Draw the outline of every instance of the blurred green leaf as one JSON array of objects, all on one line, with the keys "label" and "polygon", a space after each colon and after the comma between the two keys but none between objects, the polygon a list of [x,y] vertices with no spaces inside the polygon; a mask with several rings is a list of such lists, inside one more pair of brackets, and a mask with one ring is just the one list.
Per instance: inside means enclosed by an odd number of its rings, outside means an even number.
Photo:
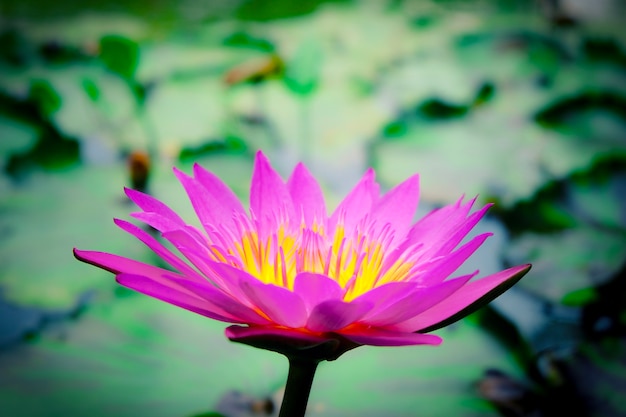
[{"label": "blurred green leaf", "polygon": [[36,103],[42,115],[48,117],[57,111],[62,106],[62,98],[55,90],[53,86],[47,80],[33,80],[31,83],[29,93],[29,99],[35,103]]},{"label": "blurred green leaf", "polygon": [[[231,389],[243,390],[258,395],[271,393],[284,383],[287,367],[286,359],[276,354],[233,344],[223,334],[226,325],[140,295],[124,299],[101,299],[100,303],[91,307],[75,322],[43,332],[39,338],[0,357],[0,408],[6,413],[23,417],[51,415],[106,417],[136,417],[148,414],[153,417],[164,417],[193,415],[202,410],[213,409],[221,395]],[[107,282],[114,283],[112,275],[106,273]],[[27,400],[35,395],[39,401]]]},{"label": "blurred green leaf", "polygon": [[[72,325],[47,330],[36,340],[0,357],[0,407],[14,413],[19,410],[21,417],[39,417],[44,410],[50,415],[76,415],[134,417],[150,412],[153,417],[197,414],[199,410],[212,409],[224,393],[234,390],[257,396],[271,396],[286,384],[287,362],[281,355],[229,342],[223,334],[224,324],[194,314],[141,295],[131,298],[100,303],[89,309]],[[361,347],[334,361],[320,364],[314,384],[307,416],[361,417],[413,415],[416,410],[425,415],[476,416],[498,416],[493,408],[478,396],[473,385],[487,367],[496,367],[514,375],[521,373],[510,354],[482,330],[469,322],[440,331],[446,342],[440,347],[420,346],[388,348]]]},{"label": "blurred green leaf", "polygon": [[266,39],[256,37],[246,32],[242,31],[237,31],[227,36],[223,41],[224,45],[228,46],[237,47],[243,47],[255,49],[264,52],[274,52],[276,48],[273,43]]},{"label": "blurred green leaf", "polygon": [[13,28],[4,28],[0,33],[0,60],[12,66],[20,67],[25,65],[29,58],[29,49],[27,43],[17,29]]},{"label": "blurred green leaf", "polygon": [[134,79],[135,72],[139,64],[139,45],[134,41],[126,37],[118,35],[105,35],[100,40],[100,52],[99,56],[102,61],[109,70],[117,74],[128,81]]},{"label": "blurred green leaf", "polygon": [[588,226],[580,226],[575,228],[545,235],[541,235],[530,232],[524,233],[510,243],[506,252],[508,261],[514,263],[521,261],[533,263],[533,273],[526,279],[521,281],[519,285],[556,303],[561,302],[566,296],[574,291],[582,290],[606,282],[621,266],[626,256],[625,234],[615,233],[607,233]]},{"label": "blurred green leaf", "polygon": [[594,301],[598,301],[598,295],[597,291],[593,288],[581,288],[583,289],[576,290],[569,293],[565,294],[561,301],[562,304],[568,306],[583,306],[590,303]]},{"label": "blurred green leaf", "polygon": [[[0,238],[0,285],[5,297],[13,303],[51,309],[63,309],[73,305],[80,296],[91,290],[113,288],[113,283],[102,271],[82,265],[72,258],[72,247],[112,249],[141,258],[146,256],[145,249],[124,237],[111,222],[112,217],[125,217],[130,208],[124,204],[122,189],[125,183],[123,166],[110,168],[77,168],[53,174],[32,174],[26,183],[13,186],[4,194],[0,204],[0,210],[4,213],[0,221],[1,229],[6,231]],[[32,261],[35,253],[37,262]]]},{"label": "blurred green leaf", "polygon": [[348,0],[302,0],[294,2],[290,1],[260,0],[244,0],[235,12],[235,16],[239,19],[243,20],[264,21],[294,17],[305,15],[314,12],[316,8],[325,3],[340,3]]},{"label": "blurred green leaf", "polygon": [[382,135],[386,138],[392,139],[404,136],[408,130],[408,122],[401,120],[396,120],[398,121],[393,121],[384,126],[382,131]]},{"label": "blurred green leaf", "polygon": [[29,151],[37,142],[39,131],[37,127],[31,124],[24,123],[17,120],[0,115],[0,136],[2,139],[0,142],[0,166],[4,167],[5,162],[11,155],[25,153]]},{"label": "blurred green leaf", "polygon": [[[522,260],[533,263],[533,274],[519,284],[555,302],[573,304],[593,302],[593,289],[612,278],[622,265],[626,255],[626,201],[623,197],[626,189],[626,171],[609,161],[594,166],[591,170],[574,174],[550,192],[538,193],[532,201],[517,206],[502,215],[506,223],[513,226],[521,222],[522,227],[513,229],[517,232],[507,249],[508,262],[516,263]],[[559,221],[554,216],[567,219],[567,223],[561,223],[559,228],[553,228]],[[534,209],[536,217],[532,223],[524,218],[531,218]],[[607,177],[604,172],[611,166],[611,174]]]},{"label": "blurred green leaf", "polygon": [[99,89],[95,81],[91,79],[85,77],[82,81],[82,86],[85,92],[90,99],[95,102],[99,100],[101,94]]},{"label": "blurred green leaf", "polygon": [[595,341],[590,341],[584,344],[566,362],[560,365],[565,369],[566,375],[574,381],[579,399],[587,406],[590,415],[594,417],[620,417],[626,414],[626,405],[622,400],[622,394],[626,381],[626,340],[621,336],[620,338],[605,338]]},{"label": "blurred green leaf", "polygon": [[311,94],[317,86],[319,82],[323,54],[321,46],[315,39],[307,39],[301,43],[293,56],[287,61],[284,77],[285,82],[288,88],[295,93],[304,96]]},{"label": "blurred green leaf", "polygon": [[569,97],[559,98],[547,105],[536,113],[535,120],[541,125],[547,128],[554,129],[572,136],[586,138],[601,137],[604,142],[612,142],[618,146],[623,143],[623,139],[626,134],[626,97],[617,92],[609,91],[587,91]]},{"label": "blurred green leaf", "polygon": [[443,120],[457,118],[464,116],[468,112],[469,108],[467,106],[452,104],[439,99],[428,99],[419,105],[417,109],[418,114],[420,114],[428,118],[435,120]]}]

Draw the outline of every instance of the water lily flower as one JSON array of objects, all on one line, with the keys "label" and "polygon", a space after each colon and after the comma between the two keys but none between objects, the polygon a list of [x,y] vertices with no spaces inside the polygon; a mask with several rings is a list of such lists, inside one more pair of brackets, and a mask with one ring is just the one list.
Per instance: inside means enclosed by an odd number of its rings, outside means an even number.
[{"label": "water lily flower", "polygon": [[198,228],[188,223],[166,205],[153,197],[128,188],[125,193],[142,210],[130,215],[156,229],[179,253],[174,253],[143,229],[127,221],[115,219],[117,225],[144,243],[172,268],[165,269],[113,254],[75,249],[75,256],[80,260],[113,272],[121,285],[174,305],[213,319],[234,324],[226,329],[226,336],[234,341],[280,352],[295,360],[305,358],[316,364],[321,360],[333,360],[346,351],[361,345],[390,346],[440,344],[441,337],[428,333],[463,317],[492,300],[519,280],[529,270],[530,265],[516,266],[480,279],[474,279],[478,272],[453,277],[456,270],[477,250],[491,233],[464,239],[487,211],[488,205],[472,212],[473,200],[443,206],[414,223],[419,191],[418,175],[413,176],[381,196],[374,171],[370,168],[329,216],[320,186],[303,164],[298,164],[285,182],[259,151],[255,159],[251,183],[249,213],[230,189],[215,175],[196,164],[192,176],[175,169],[175,173],[185,189],[202,226]]}]

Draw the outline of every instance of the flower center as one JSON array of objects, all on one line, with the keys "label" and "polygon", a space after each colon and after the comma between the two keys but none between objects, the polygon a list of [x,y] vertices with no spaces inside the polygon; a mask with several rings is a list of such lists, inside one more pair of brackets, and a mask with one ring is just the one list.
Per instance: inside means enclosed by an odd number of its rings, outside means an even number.
[{"label": "flower center", "polygon": [[388,224],[381,227],[365,218],[346,236],[346,228],[341,220],[329,234],[323,225],[318,223],[308,226],[302,224],[298,227],[293,227],[286,221],[281,222],[273,233],[263,239],[248,219],[243,219],[239,232],[227,249],[229,257],[220,256],[220,261],[226,261],[258,278],[262,282],[284,287],[293,290],[295,278],[301,271],[322,274],[334,279],[345,291],[344,300],[349,301],[370,290],[384,283],[407,280],[416,269],[416,259],[407,259],[407,254],[412,252],[398,247],[390,248],[394,233]]}]

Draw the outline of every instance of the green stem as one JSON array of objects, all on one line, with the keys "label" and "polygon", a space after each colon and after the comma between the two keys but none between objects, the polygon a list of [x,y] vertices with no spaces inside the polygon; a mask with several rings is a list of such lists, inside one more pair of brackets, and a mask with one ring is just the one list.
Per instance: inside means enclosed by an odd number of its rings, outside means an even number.
[{"label": "green stem", "polygon": [[304,417],[310,392],[316,369],[319,362],[316,360],[309,360],[297,358],[289,358],[289,370],[287,382],[281,407],[279,417]]}]

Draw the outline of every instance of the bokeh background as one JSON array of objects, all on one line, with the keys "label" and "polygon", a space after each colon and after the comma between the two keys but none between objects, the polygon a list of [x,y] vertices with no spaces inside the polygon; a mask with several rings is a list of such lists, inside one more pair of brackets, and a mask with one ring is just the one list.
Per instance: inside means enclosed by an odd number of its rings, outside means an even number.
[{"label": "bokeh background", "polygon": [[496,232],[465,268],[488,274],[512,264],[532,262],[535,267],[518,285],[487,308],[438,333],[446,339],[442,347],[360,348],[319,367],[310,402],[310,416],[626,416],[626,125],[626,5],[620,0],[368,0],[354,1],[204,0],[57,1],[25,0],[0,3],[0,414],[7,417],[141,416],[164,417],[271,415],[286,379],[287,363],[280,355],[229,343],[222,334],[225,326],[120,288],[110,274],[78,262],[70,255],[73,247],[114,252],[148,262],[159,262],[151,252],[112,224],[112,217],[126,218],[133,209],[123,196],[123,186],[140,188],[169,203],[191,222],[194,213],[170,169],[175,165],[188,173],[196,161],[219,175],[246,200],[254,152],[261,148],[284,176],[302,159],[319,179],[332,207],[371,165],[385,190],[418,171],[422,180],[420,215],[465,195],[496,204],[476,232]]}]

